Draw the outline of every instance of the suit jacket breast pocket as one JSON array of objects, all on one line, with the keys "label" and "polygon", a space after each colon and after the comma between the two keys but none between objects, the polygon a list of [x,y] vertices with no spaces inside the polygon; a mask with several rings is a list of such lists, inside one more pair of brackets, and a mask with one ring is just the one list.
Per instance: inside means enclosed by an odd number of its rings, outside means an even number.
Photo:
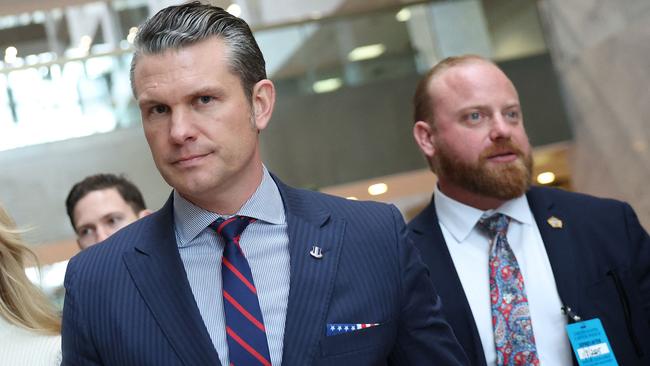
[{"label": "suit jacket breast pocket", "polygon": [[323,337],[320,343],[320,350],[315,365],[335,365],[339,366],[344,365],[381,365],[385,364],[387,358],[396,340],[396,325],[392,320],[376,326],[338,335]]}]

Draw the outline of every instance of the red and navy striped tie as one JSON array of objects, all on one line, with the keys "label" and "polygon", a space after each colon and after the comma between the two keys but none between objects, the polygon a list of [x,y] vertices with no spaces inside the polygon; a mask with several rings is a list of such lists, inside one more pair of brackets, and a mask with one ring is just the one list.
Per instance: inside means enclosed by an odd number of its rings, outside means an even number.
[{"label": "red and navy striped tie", "polygon": [[263,319],[250,267],[239,245],[239,241],[241,234],[249,224],[255,221],[252,217],[234,216],[226,220],[219,218],[209,226],[224,238],[225,244],[222,260],[223,301],[230,366],[271,365],[270,356]]}]

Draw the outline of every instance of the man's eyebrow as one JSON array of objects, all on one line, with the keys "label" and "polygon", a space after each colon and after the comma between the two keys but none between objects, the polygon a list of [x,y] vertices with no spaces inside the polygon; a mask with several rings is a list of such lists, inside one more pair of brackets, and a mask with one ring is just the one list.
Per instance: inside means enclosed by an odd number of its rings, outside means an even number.
[{"label": "man's eyebrow", "polygon": [[221,95],[225,92],[223,87],[215,86],[204,86],[206,87],[201,87],[194,90],[188,93],[189,96],[194,97],[206,95]]},{"label": "man's eyebrow", "polygon": [[463,113],[474,110],[480,110],[489,109],[489,106],[481,104],[476,104],[474,105],[469,105],[459,109],[458,111],[459,113]]},{"label": "man's eyebrow", "polygon": [[122,212],[118,211],[111,211],[101,216],[100,219],[104,219],[116,216],[124,216]]},{"label": "man's eyebrow", "polygon": [[142,97],[137,100],[138,104],[138,106],[142,107],[143,106],[148,106],[152,105],[165,104],[156,100],[156,99],[144,97]]},{"label": "man's eyebrow", "polygon": [[[213,95],[220,96],[225,93],[225,88],[218,86],[203,86],[205,87],[200,87],[189,92],[184,96],[185,100],[186,98],[192,99],[200,96],[209,95]],[[153,97],[149,97],[145,95],[137,99],[140,107],[156,105],[166,105],[166,103],[160,101]]]},{"label": "man's eyebrow", "polygon": [[521,108],[521,107],[520,103],[514,102],[512,103],[506,104],[505,108],[507,109],[515,107],[517,108]]}]

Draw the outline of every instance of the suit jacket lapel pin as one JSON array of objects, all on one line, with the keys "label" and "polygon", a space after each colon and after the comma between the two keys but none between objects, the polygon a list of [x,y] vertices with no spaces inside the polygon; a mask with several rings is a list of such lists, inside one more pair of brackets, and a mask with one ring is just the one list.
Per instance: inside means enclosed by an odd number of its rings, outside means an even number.
[{"label": "suit jacket lapel pin", "polygon": [[322,248],[321,248],[317,246],[312,246],[312,248],[310,252],[309,253],[311,256],[317,259],[321,259],[323,257]]},{"label": "suit jacket lapel pin", "polygon": [[547,222],[552,228],[559,229],[563,228],[563,221],[558,218],[554,216],[552,216],[547,219]]}]

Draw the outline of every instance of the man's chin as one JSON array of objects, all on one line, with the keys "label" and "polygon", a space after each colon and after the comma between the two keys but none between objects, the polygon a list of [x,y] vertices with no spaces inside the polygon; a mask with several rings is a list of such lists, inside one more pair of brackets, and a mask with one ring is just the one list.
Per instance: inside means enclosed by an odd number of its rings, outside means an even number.
[{"label": "man's chin", "polygon": [[493,197],[505,200],[516,198],[526,193],[530,185],[530,175],[526,170],[522,163],[518,163],[505,169],[497,169],[486,174],[485,178],[485,189],[488,189]]},{"label": "man's chin", "polygon": [[506,164],[501,164],[497,167],[489,166],[493,164],[484,164],[477,171],[471,172],[466,172],[457,184],[464,187],[467,190],[479,195],[504,200],[513,199],[525,194],[530,185],[530,175],[520,160]]}]

